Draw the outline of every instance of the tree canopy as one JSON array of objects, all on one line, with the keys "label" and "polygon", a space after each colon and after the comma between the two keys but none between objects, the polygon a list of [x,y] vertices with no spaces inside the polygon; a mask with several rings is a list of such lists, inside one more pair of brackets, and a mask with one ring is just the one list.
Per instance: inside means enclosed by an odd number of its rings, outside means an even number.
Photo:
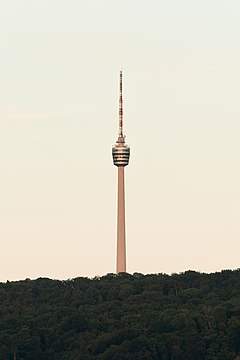
[{"label": "tree canopy", "polygon": [[240,360],[240,270],[225,270],[218,273],[207,274],[190,271],[173,275],[159,274],[143,275],[138,273],[132,274],[111,274],[91,279],[81,277],[64,281],[43,278],[13,282],[0,283],[0,360],[138,360]]}]

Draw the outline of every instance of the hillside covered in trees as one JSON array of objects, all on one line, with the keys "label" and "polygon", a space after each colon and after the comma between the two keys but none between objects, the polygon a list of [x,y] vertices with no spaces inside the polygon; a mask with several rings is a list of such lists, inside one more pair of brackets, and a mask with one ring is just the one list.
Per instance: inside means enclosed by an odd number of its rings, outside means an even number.
[{"label": "hillside covered in trees", "polygon": [[0,360],[7,360],[164,360],[240,360],[240,270],[233,271],[227,270],[220,273],[205,274],[192,271],[169,276],[165,274],[148,275],[136,274],[132,275],[126,274],[117,275],[111,274],[93,279],[78,278],[65,281],[51,280],[46,278],[4,283],[0,283]]}]

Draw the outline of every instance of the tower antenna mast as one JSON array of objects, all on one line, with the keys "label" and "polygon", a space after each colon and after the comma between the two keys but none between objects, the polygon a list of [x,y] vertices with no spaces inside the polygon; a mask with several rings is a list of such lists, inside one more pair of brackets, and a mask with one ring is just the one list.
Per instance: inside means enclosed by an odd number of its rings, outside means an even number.
[{"label": "tower antenna mast", "polygon": [[122,87],[122,71],[120,71],[120,86],[119,103],[119,137],[122,138],[123,138],[123,104]]}]

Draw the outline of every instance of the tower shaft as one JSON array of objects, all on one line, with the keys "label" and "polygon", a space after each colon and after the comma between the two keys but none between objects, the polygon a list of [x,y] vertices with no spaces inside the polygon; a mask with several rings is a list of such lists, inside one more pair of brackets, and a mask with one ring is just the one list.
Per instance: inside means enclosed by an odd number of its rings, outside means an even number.
[{"label": "tower shaft", "polygon": [[117,273],[126,272],[126,254],[125,233],[125,203],[124,182],[124,166],[119,166],[118,169],[118,210],[117,231],[117,264],[116,271]]}]

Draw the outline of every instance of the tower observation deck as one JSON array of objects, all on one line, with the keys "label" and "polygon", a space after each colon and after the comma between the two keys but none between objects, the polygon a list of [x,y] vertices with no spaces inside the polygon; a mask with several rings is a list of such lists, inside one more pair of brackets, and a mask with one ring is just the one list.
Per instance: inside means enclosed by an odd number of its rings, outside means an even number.
[{"label": "tower observation deck", "polygon": [[130,148],[126,145],[125,141],[125,137],[123,134],[123,108],[122,85],[122,70],[120,73],[120,85],[119,108],[119,127],[118,138],[115,145],[113,146],[112,151],[113,161],[114,165],[118,167],[118,204],[117,227],[117,262],[116,271],[117,273],[126,272],[126,251],[125,228],[125,205],[124,182],[124,167],[128,165],[129,161],[130,153]]}]

